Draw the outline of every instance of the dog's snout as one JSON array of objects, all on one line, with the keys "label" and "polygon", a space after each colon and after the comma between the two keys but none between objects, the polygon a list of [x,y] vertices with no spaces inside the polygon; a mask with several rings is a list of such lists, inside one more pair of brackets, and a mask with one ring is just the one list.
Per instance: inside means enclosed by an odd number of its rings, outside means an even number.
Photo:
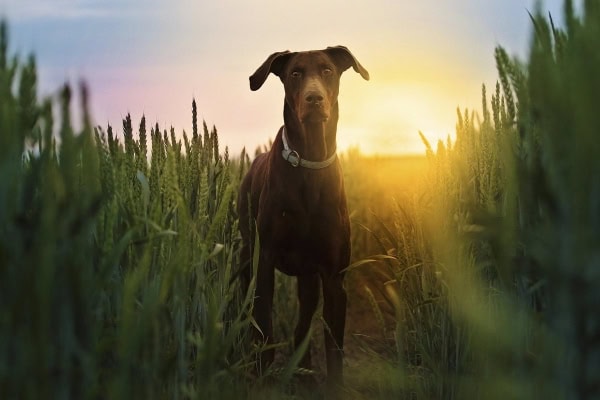
[{"label": "dog's snout", "polygon": [[326,96],[324,88],[319,87],[319,85],[316,84],[310,85],[300,94],[301,102],[298,108],[298,117],[301,122],[321,122],[326,121],[329,117],[329,100]]},{"label": "dog's snout", "polygon": [[322,96],[324,95],[319,92],[314,91],[310,91],[304,96],[304,100],[309,104],[313,104],[318,105],[322,103],[323,103],[324,97]]},{"label": "dog's snout", "polygon": [[305,94],[305,101],[310,104],[314,104],[317,105],[323,102],[324,98],[324,96],[319,92],[315,91],[311,91]]}]

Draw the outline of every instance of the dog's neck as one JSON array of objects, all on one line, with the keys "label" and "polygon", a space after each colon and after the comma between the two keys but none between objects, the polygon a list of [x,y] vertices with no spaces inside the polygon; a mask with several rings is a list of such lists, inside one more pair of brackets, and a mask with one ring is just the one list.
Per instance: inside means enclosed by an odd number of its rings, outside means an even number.
[{"label": "dog's neck", "polygon": [[337,124],[339,115],[337,101],[331,111],[330,116],[327,121],[302,123],[298,118],[295,112],[286,103],[284,107],[284,121],[290,148],[298,152],[302,158],[313,161],[322,161],[326,159],[336,152],[336,140]]}]

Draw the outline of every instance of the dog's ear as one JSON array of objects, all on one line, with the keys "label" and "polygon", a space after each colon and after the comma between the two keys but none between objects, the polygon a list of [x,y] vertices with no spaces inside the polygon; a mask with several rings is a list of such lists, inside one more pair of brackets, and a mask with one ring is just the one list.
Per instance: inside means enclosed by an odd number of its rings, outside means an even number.
[{"label": "dog's ear", "polygon": [[282,52],[278,52],[271,54],[259,68],[249,77],[251,90],[255,91],[259,89],[267,79],[269,73],[271,72],[280,77],[289,58],[292,53],[286,50]]},{"label": "dog's ear", "polygon": [[342,72],[352,66],[354,70],[360,74],[365,80],[369,80],[369,73],[358,61],[352,54],[345,46],[337,46],[333,47],[328,47],[324,50],[332,59],[336,64],[337,66]]}]

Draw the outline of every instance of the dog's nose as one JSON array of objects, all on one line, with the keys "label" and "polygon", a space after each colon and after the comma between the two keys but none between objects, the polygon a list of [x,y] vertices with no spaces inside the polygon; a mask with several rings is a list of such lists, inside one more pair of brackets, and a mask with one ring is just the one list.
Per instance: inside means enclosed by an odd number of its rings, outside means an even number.
[{"label": "dog's nose", "polygon": [[317,105],[321,103],[324,99],[323,95],[320,93],[315,91],[311,91],[305,94],[305,101],[310,104],[314,104]]}]

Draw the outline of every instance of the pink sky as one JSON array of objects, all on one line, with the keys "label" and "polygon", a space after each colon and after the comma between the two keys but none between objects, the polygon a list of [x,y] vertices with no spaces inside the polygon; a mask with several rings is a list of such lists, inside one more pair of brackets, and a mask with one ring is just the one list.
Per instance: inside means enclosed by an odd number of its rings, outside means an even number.
[{"label": "pink sky", "polygon": [[[97,0],[5,0],[0,11],[8,19],[14,50],[22,54],[32,51],[36,54],[43,93],[53,93],[66,79],[75,82],[84,77],[91,89],[93,115],[96,123],[105,127],[109,123],[120,131],[122,117],[130,112],[136,124],[144,113],[149,123],[158,123],[163,128],[175,127],[177,132],[191,130],[191,100],[196,99],[200,118],[217,127],[221,143],[235,154],[245,145],[250,151],[272,138],[282,123],[283,91],[279,80],[272,76],[258,92],[250,92],[247,78],[272,52],[284,50],[306,50],[341,44],[347,46],[370,72],[371,79],[368,83],[350,70],[342,77],[338,142],[340,150],[356,145],[367,154],[424,153],[417,131],[422,130],[431,141],[453,135],[457,108],[480,109],[482,82],[491,88],[497,82],[493,54],[495,45],[502,44],[511,54],[526,55],[532,25],[526,10],[535,10],[534,0],[512,0],[496,1],[460,0],[453,1],[425,0],[417,2],[391,0],[355,1],[317,1],[291,2],[227,0],[223,1]],[[543,1],[543,10],[549,10],[560,21],[562,1]]]}]

